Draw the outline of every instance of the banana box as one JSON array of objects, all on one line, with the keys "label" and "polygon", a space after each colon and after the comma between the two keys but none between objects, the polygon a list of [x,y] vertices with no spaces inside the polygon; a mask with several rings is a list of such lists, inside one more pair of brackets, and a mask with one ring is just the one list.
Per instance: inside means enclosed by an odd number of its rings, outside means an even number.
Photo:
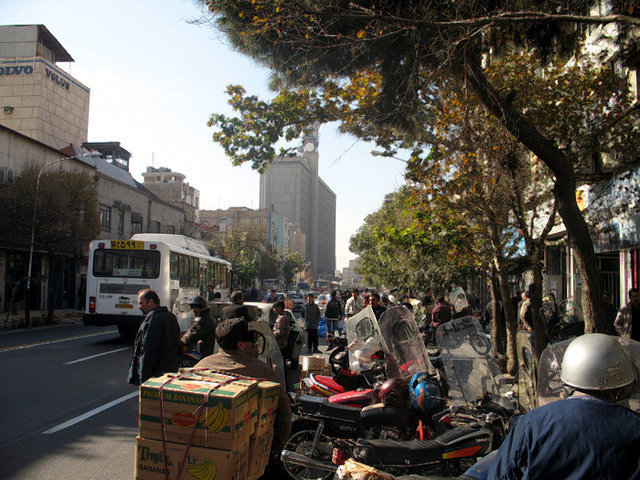
[{"label": "banana box", "polygon": [[272,431],[275,418],[275,413],[277,408],[280,392],[280,384],[274,382],[262,380],[258,384],[258,408],[256,430],[257,435],[266,431]]},{"label": "banana box", "polygon": [[[248,468],[248,444],[244,444],[240,448],[233,450],[221,450],[190,446],[185,456],[186,445],[166,442],[164,448],[162,442],[138,437],[136,441],[135,470],[135,480],[165,480],[169,478],[173,480],[212,480],[216,479],[243,480],[247,478]],[[179,464],[184,460],[184,465]]]},{"label": "banana box", "polygon": [[248,466],[248,480],[254,480],[262,476],[269,460],[273,433],[272,431],[266,431],[260,434],[254,433],[250,439],[249,445]]},{"label": "banana box", "polygon": [[309,356],[300,356],[300,362],[302,367],[302,371],[322,371],[327,363],[327,360],[324,355],[311,355]]},{"label": "banana box", "polygon": [[[254,379],[209,371],[187,372],[177,374],[166,374],[160,377],[149,379],[140,386],[139,417],[139,435],[144,438],[154,440],[162,440],[162,421],[164,421],[165,441],[219,449],[224,450],[233,450],[248,442],[255,429],[258,411],[258,382]],[[159,399],[162,392],[162,403]]]}]

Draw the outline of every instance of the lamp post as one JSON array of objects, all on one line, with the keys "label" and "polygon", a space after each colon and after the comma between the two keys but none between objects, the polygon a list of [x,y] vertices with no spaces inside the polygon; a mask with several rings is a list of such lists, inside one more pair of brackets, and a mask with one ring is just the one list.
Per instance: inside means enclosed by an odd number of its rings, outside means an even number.
[{"label": "lamp post", "polygon": [[75,156],[64,157],[48,161],[40,167],[38,172],[34,197],[34,204],[32,217],[31,232],[29,255],[27,278],[25,297],[25,327],[30,328],[30,311],[31,289],[33,254],[35,237],[35,229],[37,209],[39,186],[41,177],[44,170],[52,165],[59,163],[65,160],[82,158],[88,156],[99,156],[99,152],[91,152],[86,154]]},{"label": "lamp post", "polygon": [[395,156],[386,152],[381,151],[377,150],[372,150],[371,149],[370,154],[375,157],[382,157],[391,158],[400,161],[404,163],[409,163],[409,161]]}]

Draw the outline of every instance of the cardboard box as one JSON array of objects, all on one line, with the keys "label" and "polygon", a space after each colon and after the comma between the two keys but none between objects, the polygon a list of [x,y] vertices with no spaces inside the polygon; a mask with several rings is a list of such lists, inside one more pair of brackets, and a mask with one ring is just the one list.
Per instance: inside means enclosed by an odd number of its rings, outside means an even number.
[{"label": "cardboard box", "polygon": [[[165,426],[165,441],[218,449],[233,450],[248,442],[255,429],[257,419],[258,393],[258,382],[254,379],[216,372],[199,370],[195,372],[183,372],[178,375],[167,374],[157,378],[151,378],[140,386],[139,419],[139,435],[145,439],[162,440],[162,418]],[[162,391],[162,412],[160,405],[160,395]]]},{"label": "cardboard box", "polygon": [[[166,467],[169,476],[165,478],[165,460],[162,442],[138,437],[136,441],[135,470],[135,480],[165,480],[169,478],[173,480],[209,480],[218,479],[241,480],[247,479],[248,463],[248,444],[242,445],[238,450],[221,450],[190,446],[185,458],[186,445],[166,442],[164,448],[166,452]],[[177,475],[184,457],[185,463],[179,478]]]},{"label": "cardboard box", "polygon": [[327,362],[327,361],[324,355],[312,355],[310,356],[301,356],[301,361],[302,371],[314,371],[323,370]]},{"label": "cardboard box", "polygon": [[254,480],[262,476],[269,460],[273,433],[272,431],[266,431],[260,434],[255,434],[251,437],[249,445],[248,466],[248,473],[247,478],[250,480]]},{"label": "cardboard box", "polygon": [[257,420],[255,433],[260,434],[267,431],[272,431],[275,418],[275,413],[277,408],[280,392],[280,384],[269,381],[260,381],[258,384],[258,397]]}]

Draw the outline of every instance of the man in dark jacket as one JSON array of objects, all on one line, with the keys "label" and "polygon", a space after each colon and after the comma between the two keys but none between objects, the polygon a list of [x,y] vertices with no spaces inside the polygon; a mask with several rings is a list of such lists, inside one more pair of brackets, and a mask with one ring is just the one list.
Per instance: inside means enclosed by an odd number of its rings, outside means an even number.
[{"label": "man in dark jacket", "polygon": [[[280,383],[278,378],[271,367],[257,358],[257,352],[254,341],[254,332],[248,329],[248,325],[246,321],[239,319],[221,320],[216,329],[216,333],[220,348],[219,352],[201,360],[195,367],[210,368]],[[289,398],[285,389],[281,385],[278,403],[275,414],[274,433],[269,464],[263,478],[285,478],[284,474],[278,471],[279,462],[278,458],[291,432],[292,416]]]},{"label": "man in dark jacket", "polygon": [[135,385],[139,385],[150,378],[160,376],[165,373],[177,371],[180,359],[179,344],[179,327],[176,317],[165,307],[160,305],[160,301],[156,292],[150,289],[146,289],[139,292],[137,301],[139,308],[146,316],[140,326],[134,341],[132,362],[129,373],[128,382]]},{"label": "man in dark jacket", "polygon": [[335,290],[331,290],[330,299],[326,306],[325,313],[326,320],[327,326],[327,334],[332,333],[338,330],[339,322],[343,315],[342,305],[339,299]]},{"label": "man in dark jacket", "polygon": [[217,322],[203,297],[197,295],[192,300],[190,305],[197,319],[190,329],[181,336],[180,343],[188,350],[198,350],[203,358],[214,353],[215,343],[215,327]]},{"label": "man in dark jacket", "polygon": [[321,317],[321,313],[318,305],[314,303],[314,296],[310,292],[307,296],[307,302],[303,307],[301,314],[301,317],[305,319],[305,327],[307,334],[307,351],[309,354],[316,353],[321,353],[318,348],[318,325]]},{"label": "man in dark jacket", "polygon": [[244,296],[242,290],[234,291],[231,297],[232,304],[227,306],[223,307],[221,311],[222,319],[243,318],[248,322],[252,320],[249,315],[247,307],[243,305],[244,301]]}]

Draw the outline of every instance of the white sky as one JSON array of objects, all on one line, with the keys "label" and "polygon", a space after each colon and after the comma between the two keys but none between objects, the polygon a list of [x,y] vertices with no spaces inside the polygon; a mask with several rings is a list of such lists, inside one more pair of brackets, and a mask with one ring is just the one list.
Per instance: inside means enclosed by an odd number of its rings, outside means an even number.
[{"label": "white sky", "polygon": [[[221,148],[210,139],[214,131],[206,125],[211,113],[233,114],[224,90],[228,84],[242,84],[248,92],[266,99],[270,94],[267,89],[268,71],[230,48],[221,35],[210,27],[189,25],[186,21],[198,15],[198,9],[189,0],[68,0],[60,2],[48,0],[0,0],[1,24],[44,24],[76,61],[57,64],[91,89],[88,141],[117,141],[132,154],[130,169],[136,179],[142,181],[141,173],[149,166],[166,167],[187,175],[187,181],[201,192],[201,209],[227,208],[234,206],[259,207],[259,175],[248,166],[233,167]],[[403,184],[403,163],[392,159],[370,156],[373,146],[341,134],[330,124],[320,128],[320,176],[337,195],[336,266],[341,270],[355,255],[348,251],[349,238],[356,232],[366,216],[381,207],[384,196]]]}]

